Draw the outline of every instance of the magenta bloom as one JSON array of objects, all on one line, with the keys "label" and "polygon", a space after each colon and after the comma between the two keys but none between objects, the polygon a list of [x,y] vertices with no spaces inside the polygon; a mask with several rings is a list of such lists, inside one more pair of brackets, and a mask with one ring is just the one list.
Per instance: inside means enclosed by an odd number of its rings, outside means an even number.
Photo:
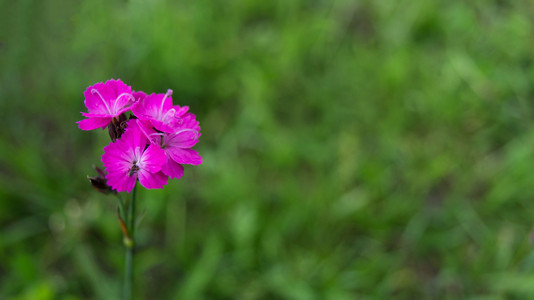
[{"label": "magenta bloom", "polygon": [[179,125],[180,117],[186,113],[189,108],[187,107],[173,106],[171,95],[173,91],[169,89],[165,94],[152,94],[145,97],[144,100],[139,103],[132,108],[132,111],[137,118],[143,121],[148,121],[158,130],[164,132],[173,132],[175,127]]},{"label": "magenta bloom", "polygon": [[[77,122],[81,130],[89,130],[108,127],[109,133],[112,143],[105,147],[102,161],[107,172],[105,185],[119,192],[132,190],[138,180],[146,189],[161,188],[168,182],[168,177],[179,178],[183,175],[184,169],[183,164],[198,165],[202,163],[202,158],[195,150],[191,149],[198,141],[200,134],[200,127],[195,115],[188,113],[189,107],[173,105],[172,100],[172,90],[168,89],[165,94],[147,94],[141,91],[135,91],[119,79],[115,80],[111,79],[103,83],[97,83],[87,88],[84,93],[86,106],[89,112],[81,112],[87,118]],[[128,118],[128,110],[132,113]]]},{"label": "magenta bloom", "polygon": [[195,150],[191,149],[198,141],[200,134],[200,127],[198,122],[193,114],[187,112],[180,121],[181,125],[175,128],[172,133],[164,132],[159,132],[153,129],[147,121],[138,121],[141,129],[150,140],[153,145],[159,145],[167,157],[165,164],[162,167],[162,172],[172,178],[178,179],[183,175],[184,169],[182,164],[200,165],[202,162],[202,158]]},{"label": "magenta bloom", "polygon": [[88,87],[84,93],[85,98],[84,102],[89,112],[87,113],[82,112],[82,115],[88,118],[77,122],[81,130],[91,130],[99,128],[103,129],[115,118],[124,112],[130,110],[135,103],[144,97],[144,93],[136,93],[137,98],[133,96],[131,87],[126,85],[119,79],[115,80],[111,79],[103,83],[96,83],[95,85]]},{"label": "magenta bloom", "polygon": [[188,113],[182,117],[180,123],[182,124],[171,133],[166,133],[162,135],[161,146],[169,157],[176,162],[182,164],[200,165],[202,162],[202,158],[195,150],[191,149],[197,143],[200,136],[200,129],[199,122],[195,119],[195,115]]},{"label": "magenta bloom", "polygon": [[130,192],[135,185],[137,178],[144,187],[150,189],[157,188],[161,188],[167,183],[168,177],[160,171],[167,160],[165,153],[159,146],[150,143],[137,124],[136,120],[130,120],[125,132],[120,139],[104,147],[104,153],[102,156],[102,161],[108,174],[106,176],[107,184],[119,192],[125,191]]}]

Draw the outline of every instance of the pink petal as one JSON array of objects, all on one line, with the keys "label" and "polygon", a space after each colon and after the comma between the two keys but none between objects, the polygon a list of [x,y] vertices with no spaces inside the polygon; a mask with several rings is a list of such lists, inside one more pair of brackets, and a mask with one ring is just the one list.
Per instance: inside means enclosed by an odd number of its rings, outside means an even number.
[{"label": "pink petal", "polygon": [[179,118],[175,116],[176,112],[172,105],[172,91],[168,90],[166,94],[153,94],[146,96],[142,102],[133,106],[132,111],[137,118],[144,121],[150,121],[157,130],[165,132],[172,132],[174,128],[179,122]]},{"label": "pink petal", "polygon": [[170,135],[169,139],[166,140],[167,147],[172,147],[172,148],[176,147],[181,148],[190,148],[194,146],[198,141],[198,136],[199,138],[200,133],[191,129],[185,129],[183,130],[177,134]]},{"label": "pink petal", "polygon": [[117,116],[124,112],[129,111],[131,108],[136,102],[135,103],[135,98],[129,93],[122,93],[117,96],[116,100],[114,100],[113,105],[112,111],[115,116]]},{"label": "pink petal", "polygon": [[113,96],[113,100],[119,95],[123,93],[132,93],[132,91],[131,87],[122,82],[120,79],[110,79],[104,84],[107,89],[109,94]]},{"label": "pink petal", "polygon": [[[165,95],[163,94],[154,94],[154,93],[145,97],[143,101],[138,105],[135,106],[133,112],[139,119],[145,119],[156,118],[160,112],[162,101]],[[163,106],[164,110],[168,110],[172,104],[172,100],[169,96],[166,100],[166,102],[171,101],[170,105],[165,102]]]},{"label": "pink petal", "polygon": [[[135,100],[135,102],[131,107],[132,112],[137,111],[137,109],[136,107],[141,105],[141,107],[144,100],[147,96],[143,91],[135,91],[137,92],[133,92],[132,95]],[[134,114],[135,116],[135,113]]]},{"label": "pink petal", "polygon": [[148,141],[145,135],[139,127],[139,126],[135,119],[127,121],[127,126],[124,132],[119,141],[124,145],[126,149],[132,150],[132,153],[137,153],[139,157],[141,153],[144,149],[148,143]]},{"label": "pink petal", "polygon": [[135,174],[131,176],[127,174],[117,173],[109,173],[106,177],[107,180],[107,184],[117,191],[120,192],[126,191],[127,192],[131,192],[131,191],[135,185],[137,178]]},{"label": "pink petal", "polygon": [[202,158],[196,151],[191,149],[171,148],[167,148],[166,151],[167,155],[168,155],[176,162],[181,164],[185,164],[200,165],[202,162]]},{"label": "pink petal", "polygon": [[115,80],[112,79],[105,82],[105,92],[109,97],[109,101],[112,112],[115,116],[123,112],[123,107],[127,105],[133,103],[132,90],[130,86],[128,86],[119,79]]},{"label": "pink petal", "polygon": [[[98,83],[92,86],[88,87],[84,93],[85,99],[84,103],[88,109],[89,113],[93,114],[106,115],[113,117],[118,115],[124,111],[124,106],[127,105],[128,101],[131,101],[131,87],[123,83],[120,79],[114,80],[107,80],[105,83]],[[125,96],[117,97],[122,94],[130,96]]]},{"label": "pink petal", "polygon": [[[127,174],[129,170],[132,166],[133,165],[131,161],[127,161],[122,158],[123,157],[118,157],[107,152],[102,155],[102,159],[101,159],[104,165],[104,166],[108,172],[120,172],[126,174]],[[120,155],[125,155],[121,153]]]},{"label": "pink petal", "polygon": [[109,115],[105,114],[99,114],[89,113],[81,112],[81,113],[84,117],[91,118],[107,118],[111,119],[111,117]]},{"label": "pink petal", "polygon": [[104,153],[102,156],[102,161],[105,166],[110,166],[118,164],[125,165],[128,167],[133,163],[134,157],[132,151],[127,147],[122,139],[119,140],[104,147]]},{"label": "pink petal", "polygon": [[161,136],[162,134],[155,131],[150,121],[146,121],[140,120],[138,118],[137,123],[138,127],[152,144],[160,145],[161,143]]},{"label": "pink petal", "polygon": [[75,123],[79,124],[78,125],[80,129],[85,130],[91,130],[99,128],[105,129],[108,124],[110,123],[111,119],[110,117],[91,117],[93,118],[84,119]]},{"label": "pink petal", "polygon": [[169,176],[174,179],[178,179],[182,177],[184,172],[184,167],[180,164],[173,161],[172,159],[168,158],[166,163],[163,166],[161,171],[165,174]]},{"label": "pink petal", "polygon": [[138,174],[139,178],[139,181],[145,188],[150,189],[158,189],[163,188],[163,185],[166,185],[168,180],[168,176],[162,173],[163,172],[152,173],[142,170],[140,170]]},{"label": "pink petal", "polygon": [[[85,98],[84,103],[90,113],[97,114],[105,115],[109,115],[109,100],[106,100],[110,97],[108,95],[104,95],[104,83],[97,83],[94,85],[88,87],[84,93]],[[102,98],[95,92],[98,91],[102,97]],[[104,98],[105,102],[101,100]]]},{"label": "pink petal", "polygon": [[170,133],[174,131],[176,129],[174,129],[178,121],[179,120],[171,120],[163,121],[155,119],[151,119],[150,121],[153,126],[154,127],[158,130],[164,132]]},{"label": "pink petal", "polygon": [[[169,94],[166,98],[165,95],[167,94],[163,94],[159,93],[161,94],[152,94],[146,97],[145,100],[145,106],[146,114],[152,116],[156,116],[160,111],[165,112],[172,108],[172,98]],[[163,103],[163,108],[162,106]]]},{"label": "pink petal", "polygon": [[176,117],[180,117],[187,113],[187,112],[189,109],[189,107],[188,106],[184,106],[174,105],[173,108],[175,109],[176,113]]},{"label": "pink petal", "polygon": [[155,173],[160,171],[167,158],[164,151],[158,145],[151,144],[144,152],[138,164],[140,168],[151,173]]},{"label": "pink petal", "polygon": [[141,91],[136,91],[132,93],[133,97],[137,100],[135,101],[138,102],[142,103],[147,96],[147,94],[145,92]]},{"label": "pink petal", "polygon": [[199,122],[196,119],[195,115],[191,113],[186,113],[186,114],[182,116],[180,121],[179,128],[182,129],[187,128],[192,129],[197,131],[201,131],[200,130]]},{"label": "pink petal", "polygon": [[106,177],[108,184],[114,189],[120,192],[125,191],[131,191],[136,181],[137,175],[130,176],[129,172],[133,164],[134,159],[135,159],[133,150],[126,145],[126,141],[121,138],[115,142],[104,147],[104,153],[101,159],[105,168],[108,173]]}]

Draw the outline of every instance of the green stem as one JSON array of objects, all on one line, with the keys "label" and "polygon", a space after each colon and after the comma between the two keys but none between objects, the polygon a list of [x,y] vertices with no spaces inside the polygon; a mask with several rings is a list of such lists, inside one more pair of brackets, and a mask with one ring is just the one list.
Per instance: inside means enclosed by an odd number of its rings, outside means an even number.
[{"label": "green stem", "polygon": [[126,222],[127,222],[129,237],[125,237],[124,242],[126,248],[125,263],[125,274],[124,281],[123,300],[132,300],[133,270],[133,254],[134,248],[135,218],[135,203],[137,183],[133,188],[132,197],[130,203],[128,207],[128,216]]},{"label": "green stem", "polygon": [[117,195],[119,208],[121,218],[122,218],[124,221],[126,217],[125,213],[126,213],[124,208],[124,204],[121,197],[119,193],[115,194]]}]

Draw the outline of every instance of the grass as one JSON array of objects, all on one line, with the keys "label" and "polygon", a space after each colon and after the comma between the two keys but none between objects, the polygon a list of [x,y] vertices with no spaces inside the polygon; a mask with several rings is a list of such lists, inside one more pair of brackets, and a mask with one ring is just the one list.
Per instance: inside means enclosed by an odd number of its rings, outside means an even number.
[{"label": "grass", "polygon": [[0,299],[118,299],[123,259],[120,229],[115,215],[116,199],[95,193],[84,178],[100,160],[103,146],[109,142],[105,131],[83,132],[75,127],[83,107],[83,92],[88,85],[118,77],[140,90],[163,92],[171,87],[175,104],[189,105],[200,121],[203,135],[196,148],[205,159],[200,167],[186,167],[185,176],[162,190],[139,190],[138,208],[145,213],[138,231],[136,295],[141,299],[521,299],[534,293],[534,254],[529,238],[534,218],[532,183],[534,179],[533,66],[533,6],[517,1],[273,1],[261,2],[241,0],[223,2],[201,1],[0,1],[0,115],[4,124],[0,137]]}]

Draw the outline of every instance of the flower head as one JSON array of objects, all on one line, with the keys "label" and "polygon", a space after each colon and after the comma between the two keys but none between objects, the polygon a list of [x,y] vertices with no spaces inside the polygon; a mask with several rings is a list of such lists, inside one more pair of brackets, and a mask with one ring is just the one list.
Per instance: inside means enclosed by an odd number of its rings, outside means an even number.
[{"label": "flower head", "polygon": [[131,120],[127,122],[127,127],[121,138],[105,147],[102,157],[102,161],[107,172],[106,178],[109,185],[118,192],[125,191],[130,192],[133,188],[137,180],[145,187],[150,189],[155,188],[161,188],[167,183],[168,177],[161,172],[163,166],[167,161],[165,153],[159,146],[149,143],[148,140],[137,124],[136,120]]},{"label": "flower head", "polygon": [[189,108],[186,106],[182,107],[173,105],[171,96],[173,91],[169,89],[165,94],[152,94],[147,96],[140,102],[131,109],[138,119],[149,122],[158,130],[164,132],[173,132],[175,128],[180,125],[181,120],[181,116],[185,114]]},{"label": "flower head", "polygon": [[133,96],[131,87],[126,85],[119,79],[115,80],[111,79],[103,83],[96,83],[95,85],[88,87],[84,93],[85,99],[84,103],[88,110],[88,113],[82,112],[82,115],[88,118],[77,122],[81,130],[91,130],[99,128],[105,129],[114,118],[118,120],[119,115],[131,109],[133,105],[143,98],[143,94],[136,93],[137,98]]},{"label": "flower head", "polygon": [[186,113],[182,118],[180,127],[175,127],[173,132],[160,132],[150,126],[151,124],[145,121],[138,120],[139,127],[149,139],[151,144],[160,146],[167,158],[166,162],[162,167],[162,172],[172,178],[180,178],[183,174],[184,169],[182,164],[200,165],[202,162],[202,158],[195,150],[191,149],[198,141],[200,135],[200,126],[194,115],[190,113]]},{"label": "flower head", "polygon": [[[135,91],[119,79],[115,80],[111,79],[103,83],[97,83],[87,88],[84,94],[88,113],[82,112],[86,119],[77,122],[81,130],[89,130],[108,127],[109,133],[112,143],[105,147],[102,159],[105,169],[105,175],[101,172],[99,177],[93,177],[89,178],[93,184],[100,188],[104,187],[119,192],[126,191],[130,192],[138,181],[146,188],[161,188],[168,182],[168,177],[179,178],[183,175],[184,169],[183,164],[198,165],[202,163],[202,158],[196,151],[191,149],[198,141],[200,134],[200,127],[195,115],[188,113],[189,107],[173,105],[172,100],[172,90],[168,89],[165,94],[147,94],[141,91]],[[132,114],[128,116],[130,109]]]}]

